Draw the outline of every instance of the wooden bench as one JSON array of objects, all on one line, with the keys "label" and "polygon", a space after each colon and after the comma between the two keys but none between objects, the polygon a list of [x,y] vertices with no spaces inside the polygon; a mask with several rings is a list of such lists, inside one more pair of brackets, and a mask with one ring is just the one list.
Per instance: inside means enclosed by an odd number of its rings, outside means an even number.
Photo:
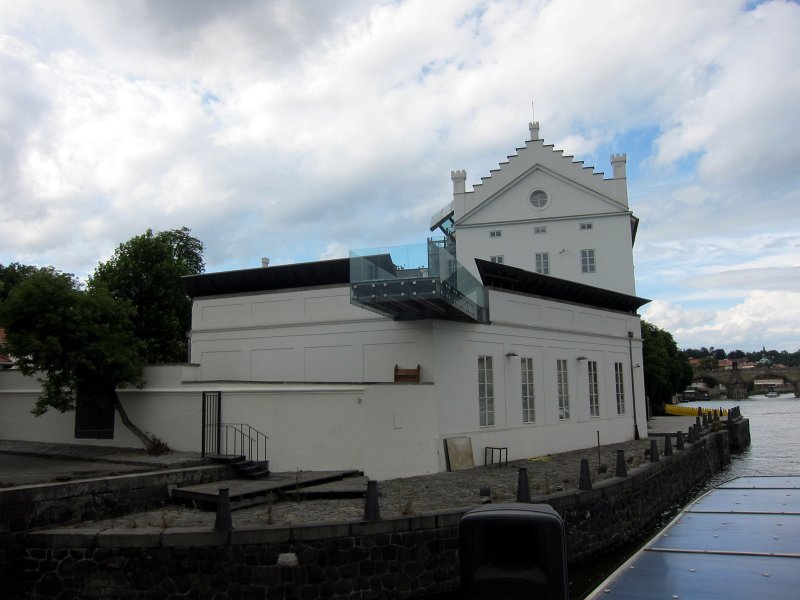
[{"label": "wooden bench", "polygon": [[401,368],[397,365],[395,365],[394,372],[394,383],[420,383],[421,368],[419,363],[416,368],[406,369],[408,368]]}]

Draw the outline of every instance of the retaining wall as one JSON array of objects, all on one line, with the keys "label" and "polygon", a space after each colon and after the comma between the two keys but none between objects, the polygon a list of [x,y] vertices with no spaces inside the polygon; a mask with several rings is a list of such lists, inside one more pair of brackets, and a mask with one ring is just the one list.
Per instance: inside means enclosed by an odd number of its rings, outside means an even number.
[{"label": "retaining wall", "polygon": [[[458,523],[468,508],[367,523],[347,523],[242,529],[222,533],[203,528],[133,529],[61,529],[21,534],[8,571],[10,587],[4,597],[48,598],[61,595],[65,597],[180,598],[191,597],[246,598],[404,598],[458,589],[459,582]],[[605,480],[591,490],[535,497],[533,501],[550,503],[566,520],[569,561],[574,562],[636,538],[653,525],[663,512],[685,499],[687,493],[730,460],[727,430],[710,434],[676,455],[632,469],[628,477]]]}]

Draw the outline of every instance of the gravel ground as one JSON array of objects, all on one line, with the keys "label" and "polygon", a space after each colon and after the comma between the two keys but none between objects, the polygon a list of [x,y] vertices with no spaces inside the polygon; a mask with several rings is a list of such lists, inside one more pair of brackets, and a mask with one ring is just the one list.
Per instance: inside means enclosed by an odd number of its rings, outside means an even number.
[{"label": "gravel ground", "polygon": [[[482,466],[467,470],[380,481],[378,485],[381,518],[387,518],[480,505],[479,490],[482,485],[490,485],[493,502],[515,501],[520,466],[527,468],[533,497],[577,489],[579,480],[581,458],[588,458],[593,482],[615,476],[617,449],[624,449],[629,469],[649,460],[645,452],[650,450],[650,439],[646,439],[601,447],[600,463],[608,466],[605,473],[599,474],[597,447],[511,462],[506,466]],[[317,499],[301,501],[282,501],[233,511],[233,527],[262,526],[267,524],[284,525],[362,520],[364,513],[364,499]],[[213,527],[216,513],[191,508],[171,505],[161,509],[95,522],[83,522],[78,527],[122,528],[141,527]],[[663,442],[659,440],[659,449],[663,449]]]}]

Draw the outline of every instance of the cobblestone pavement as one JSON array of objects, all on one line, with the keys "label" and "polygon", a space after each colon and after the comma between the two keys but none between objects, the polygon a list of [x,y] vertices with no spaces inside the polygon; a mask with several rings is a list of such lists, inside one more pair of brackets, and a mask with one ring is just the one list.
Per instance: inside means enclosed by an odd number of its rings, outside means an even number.
[{"label": "cobblestone pavement", "polygon": [[[378,485],[381,518],[394,517],[480,505],[479,490],[481,485],[490,485],[493,502],[513,501],[516,497],[519,467],[527,467],[533,497],[577,489],[579,480],[581,459],[588,458],[593,483],[615,475],[617,449],[623,449],[630,469],[649,460],[650,439],[646,439],[601,447],[599,464],[607,465],[606,473],[599,474],[597,447],[524,460],[510,461],[507,466],[481,466],[472,469],[381,481]],[[282,501],[234,511],[233,516],[234,527],[249,527],[268,525],[290,525],[327,522],[360,521],[364,514],[364,499],[325,499],[327,500]],[[83,522],[78,527],[124,528],[139,527],[213,527],[216,513],[192,508],[169,505],[161,509],[95,522]],[[663,449],[663,441],[658,439],[659,450]]]}]

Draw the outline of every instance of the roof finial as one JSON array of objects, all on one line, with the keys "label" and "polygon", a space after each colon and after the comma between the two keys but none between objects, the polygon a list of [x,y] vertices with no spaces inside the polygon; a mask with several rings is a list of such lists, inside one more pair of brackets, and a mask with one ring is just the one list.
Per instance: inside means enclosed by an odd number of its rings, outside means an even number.
[{"label": "roof finial", "polygon": [[530,137],[531,141],[535,141],[539,139],[539,123],[535,119],[535,109],[533,99],[531,103],[532,113],[532,120],[529,124]]}]

